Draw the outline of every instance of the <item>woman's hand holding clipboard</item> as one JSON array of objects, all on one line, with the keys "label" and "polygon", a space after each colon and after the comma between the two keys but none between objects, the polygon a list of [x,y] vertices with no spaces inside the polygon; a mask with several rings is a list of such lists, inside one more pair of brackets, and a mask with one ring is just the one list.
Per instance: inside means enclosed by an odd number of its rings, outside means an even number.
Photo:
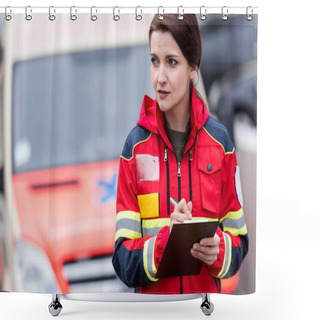
[{"label": "woman's hand holding clipboard", "polygon": [[192,275],[199,274],[203,263],[212,264],[216,258],[219,251],[219,247],[220,239],[218,235],[214,235],[219,224],[219,221],[209,221],[205,219],[197,220],[192,220],[191,212],[192,206],[187,205],[185,200],[181,200],[178,204],[174,199],[170,200],[175,206],[175,211],[171,214],[170,235],[163,256],[160,263],[156,277],[160,278],[184,275]]},{"label": "woman's hand holding clipboard", "polygon": [[[209,265],[212,265],[217,258],[219,251],[220,237],[215,233],[214,236],[202,239],[199,243],[194,243],[191,252],[192,256],[200,260]],[[183,223],[188,223],[193,222],[192,217],[192,204],[191,200],[187,205],[185,200],[183,199],[178,203],[174,198],[170,197],[170,202],[175,206],[175,210],[173,216],[177,210],[178,211],[176,215],[177,217],[177,221]],[[208,218],[196,221],[199,222],[208,222]],[[172,228],[172,224],[176,223],[178,222],[172,222],[170,232]]]}]

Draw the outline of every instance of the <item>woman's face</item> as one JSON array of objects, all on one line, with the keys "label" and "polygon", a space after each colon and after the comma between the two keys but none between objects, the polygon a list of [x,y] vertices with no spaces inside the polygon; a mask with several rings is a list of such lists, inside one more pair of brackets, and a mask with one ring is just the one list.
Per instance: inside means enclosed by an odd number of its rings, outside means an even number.
[{"label": "woman's face", "polygon": [[171,32],[153,31],[151,35],[150,42],[151,68],[151,75],[153,87],[160,110],[164,112],[174,113],[177,115],[182,112],[189,111],[189,89],[190,79],[193,79],[196,73],[196,70],[190,66],[172,35]]}]

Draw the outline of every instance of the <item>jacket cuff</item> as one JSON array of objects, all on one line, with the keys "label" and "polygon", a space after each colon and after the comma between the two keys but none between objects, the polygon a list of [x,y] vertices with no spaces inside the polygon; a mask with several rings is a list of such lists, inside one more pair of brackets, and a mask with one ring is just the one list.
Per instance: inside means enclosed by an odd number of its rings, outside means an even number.
[{"label": "jacket cuff", "polygon": [[157,235],[156,244],[156,248],[154,254],[154,259],[156,268],[158,268],[159,264],[161,260],[166,246],[169,238],[170,233],[170,229],[168,226],[164,226],[166,227],[161,228]]},{"label": "jacket cuff", "polygon": [[222,270],[224,263],[225,253],[226,249],[225,246],[225,242],[222,230],[218,226],[216,233],[220,238],[219,251],[219,253],[216,261],[211,265],[207,265],[207,267],[211,275],[218,277],[220,274]]}]

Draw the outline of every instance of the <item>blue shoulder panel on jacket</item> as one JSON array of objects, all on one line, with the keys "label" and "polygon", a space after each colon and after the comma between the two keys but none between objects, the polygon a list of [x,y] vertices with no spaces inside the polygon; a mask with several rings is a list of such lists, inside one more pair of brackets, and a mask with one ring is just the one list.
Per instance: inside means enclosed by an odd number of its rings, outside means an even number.
[{"label": "blue shoulder panel on jacket", "polygon": [[226,128],[222,123],[215,119],[210,116],[204,126],[204,128],[210,136],[220,144],[222,145],[225,151],[225,153],[233,151],[234,147],[233,143],[229,134]]},{"label": "blue shoulder panel on jacket", "polygon": [[132,129],[127,138],[123,148],[121,156],[129,160],[133,155],[133,150],[135,146],[136,145],[141,142],[144,141],[150,136],[151,132],[142,127],[138,125]]}]

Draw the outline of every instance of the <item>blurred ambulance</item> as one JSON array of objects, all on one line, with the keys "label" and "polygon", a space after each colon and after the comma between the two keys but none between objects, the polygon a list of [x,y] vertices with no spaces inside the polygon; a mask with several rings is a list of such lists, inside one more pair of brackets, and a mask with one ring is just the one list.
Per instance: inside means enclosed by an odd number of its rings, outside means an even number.
[{"label": "blurred ambulance", "polygon": [[[80,16],[73,22],[66,15],[51,22],[46,15],[39,15],[26,22],[24,15],[17,15],[5,25],[2,38],[2,67],[4,71],[1,106],[1,138],[3,142],[5,197],[5,207],[3,211],[3,237],[6,269],[11,273],[6,275],[8,286],[4,289],[12,291],[58,293],[117,292],[132,292],[116,276],[111,262],[114,245],[116,209],[115,204],[119,159],[126,136],[138,119],[141,103],[145,94],[153,96],[149,64],[150,58],[148,40],[148,30],[152,16],[145,16],[132,27],[133,16],[122,16],[119,22],[113,21],[110,14],[91,22],[88,16]],[[204,88],[200,79],[197,88],[205,98]],[[232,282],[234,291],[238,281],[236,276]],[[0,260],[0,283],[1,279],[1,264]]]},{"label": "blurred ambulance", "polygon": [[115,223],[115,203],[118,167],[118,161],[127,134],[137,121],[144,94],[153,95],[150,79],[148,37],[148,26],[150,22],[145,18],[133,28],[125,23],[126,16],[117,24],[110,15],[93,22],[86,16],[73,21],[64,16],[51,23],[47,15],[36,15],[30,23],[22,16],[16,16],[5,26],[2,41],[4,75],[2,104],[3,116],[1,125],[4,142],[4,175],[6,194],[6,209],[4,214],[6,255],[6,262],[10,271],[10,290],[33,292],[65,293],[78,292],[110,292],[127,291],[126,287],[117,279],[111,263],[114,245]]}]

